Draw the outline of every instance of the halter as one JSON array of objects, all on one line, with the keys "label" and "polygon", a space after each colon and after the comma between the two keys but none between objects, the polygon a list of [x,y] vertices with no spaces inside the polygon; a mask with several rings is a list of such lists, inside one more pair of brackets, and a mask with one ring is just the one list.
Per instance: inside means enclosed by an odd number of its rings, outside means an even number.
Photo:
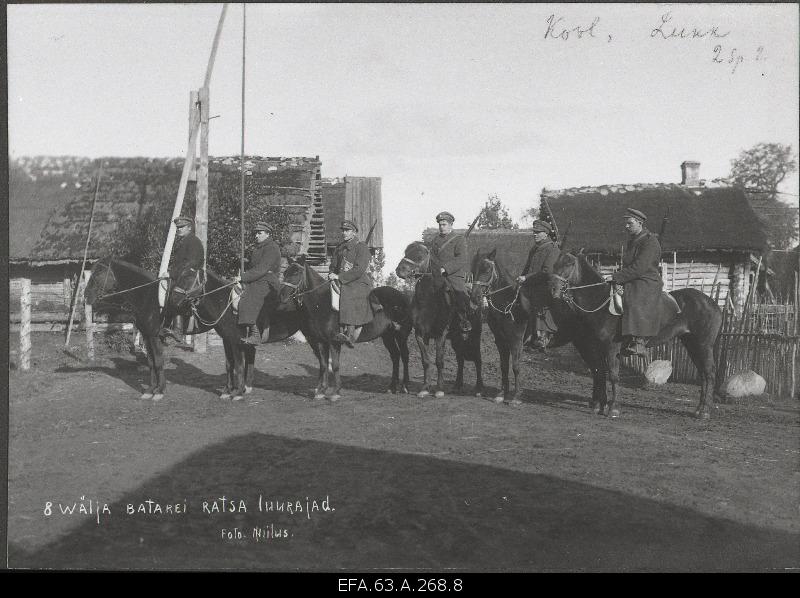
[{"label": "halter", "polygon": [[491,296],[503,291],[514,287],[515,285],[508,285],[499,289],[491,291],[491,288],[494,283],[500,280],[500,276],[497,270],[496,262],[488,258],[484,258],[483,262],[490,264],[492,269],[490,277],[488,281],[473,280],[473,285],[477,285],[483,288],[481,295],[486,301],[486,304],[497,312],[501,313],[515,321],[513,313],[513,309],[518,300],[521,288],[520,284],[516,286],[516,292],[513,300],[508,303],[505,307],[501,308],[497,307],[492,301]]},{"label": "halter", "polygon": [[565,303],[573,309],[577,308],[579,310],[584,313],[595,313],[607,305],[611,300],[611,295],[600,305],[594,309],[585,309],[576,303],[572,295],[572,291],[603,285],[609,284],[605,282],[592,283],[592,284],[576,286],[571,286],[567,278],[554,274],[552,275],[559,283],[561,296]]},{"label": "halter", "polygon": [[405,256],[401,259],[401,264],[405,262],[411,264],[413,267],[409,276],[417,279],[430,274],[430,261],[431,255],[430,251],[426,249],[428,255],[419,262],[416,262]]}]

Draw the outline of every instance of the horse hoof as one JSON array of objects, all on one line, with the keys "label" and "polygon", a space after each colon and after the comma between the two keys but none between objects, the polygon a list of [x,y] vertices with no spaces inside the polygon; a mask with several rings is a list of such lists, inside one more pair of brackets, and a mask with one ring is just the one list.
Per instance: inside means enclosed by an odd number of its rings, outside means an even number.
[{"label": "horse hoof", "polygon": [[151,393],[143,393],[139,398],[143,400],[145,400],[152,399],[154,395]]},{"label": "horse hoof", "polygon": [[619,417],[620,413],[618,409],[611,409],[609,413],[609,417],[613,419],[615,419]]},{"label": "horse hoof", "polygon": [[159,393],[152,395],[152,400],[155,402],[157,402],[163,399],[164,395],[160,393]]},{"label": "horse hoof", "polygon": [[236,394],[231,397],[232,401],[242,401],[244,398],[245,397],[241,394]]},{"label": "horse hoof", "polygon": [[229,400],[231,397],[230,393],[223,393],[219,395],[219,399],[224,400]]},{"label": "horse hoof", "polygon": [[507,405],[517,407],[515,406],[520,406],[523,402],[516,398],[510,400],[506,402]]},{"label": "horse hoof", "polygon": [[325,399],[325,395],[322,393],[316,393],[313,398],[315,400]]},{"label": "horse hoof", "polygon": [[341,397],[342,396],[338,394],[334,394],[329,397],[328,398],[329,401],[334,402],[338,401]]},{"label": "horse hoof", "polygon": [[494,397],[493,401],[495,404],[499,404],[503,403],[504,399],[504,395],[501,394],[495,397]]},{"label": "horse hoof", "polygon": [[444,392],[440,390],[435,393],[435,398],[442,398],[446,395],[445,394]]},{"label": "horse hoof", "polygon": [[425,390],[421,390],[417,395],[418,398],[424,398],[430,395],[429,391]]},{"label": "horse hoof", "polygon": [[476,391],[475,396],[478,398],[482,398],[483,395],[482,394],[480,391]]},{"label": "horse hoof", "polygon": [[249,394],[253,392],[253,387],[251,386],[246,386],[244,392],[244,394]]}]

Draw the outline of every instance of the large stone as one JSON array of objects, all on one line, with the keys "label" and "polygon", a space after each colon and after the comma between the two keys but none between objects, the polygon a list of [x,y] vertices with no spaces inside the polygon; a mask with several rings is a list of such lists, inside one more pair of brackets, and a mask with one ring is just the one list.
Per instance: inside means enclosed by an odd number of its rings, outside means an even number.
[{"label": "large stone", "polygon": [[667,382],[672,372],[672,366],[670,361],[666,360],[655,360],[650,363],[644,375],[648,382],[657,385],[662,385]]},{"label": "large stone", "polygon": [[748,370],[732,376],[725,381],[721,390],[724,395],[735,398],[749,396],[755,396],[763,394],[766,387],[766,380],[752,370]]}]

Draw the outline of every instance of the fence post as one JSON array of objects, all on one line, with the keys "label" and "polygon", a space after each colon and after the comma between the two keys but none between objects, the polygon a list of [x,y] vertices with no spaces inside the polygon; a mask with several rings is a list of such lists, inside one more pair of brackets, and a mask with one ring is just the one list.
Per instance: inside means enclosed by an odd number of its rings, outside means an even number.
[{"label": "fence post", "polygon": [[[92,306],[84,301],[84,316],[87,347],[87,356],[89,360],[94,360],[95,355],[94,352],[94,341],[93,337],[94,327]],[[91,275],[91,271],[84,271],[84,279],[83,283],[84,287],[88,282]]]},{"label": "fence post", "polygon": [[20,335],[20,370],[26,370],[30,369],[31,344],[31,280],[28,278],[22,278],[21,283],[20,310],[21,310]]}]

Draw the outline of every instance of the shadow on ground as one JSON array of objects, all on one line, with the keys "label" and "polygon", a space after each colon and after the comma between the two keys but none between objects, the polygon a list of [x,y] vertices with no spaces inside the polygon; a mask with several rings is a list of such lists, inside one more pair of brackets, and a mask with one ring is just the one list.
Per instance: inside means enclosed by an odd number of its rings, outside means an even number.
[{"label": "shadow on ground", "polygon": [[[387,568],[482,571],[525,571],[638,570],[657,571],[762,570],[796,565],[800,559],[800,536],[702,515],[692,510],[548,476],[411,455],[249,433],[206,448],[155,477],[110,506],[111,516],[103,516],[99,525],[91,515],[60,538],[34,552],[24,552],[13,544],[8,547],[10,568],[153,569],[371,570]],[[187,502],[187,514],[126,515],[126,504],[140,505],[149,499],[162,505]],[[265,501],[301,503],[302,512],[259,512],[259,493]],[[202,502],[225,496],[224,513],[203,513]],[[315,499],[320,510],[324,502],[334,510],[306,512]],[[242,539],[227,539],[222,530],[240,530]],[[254,527],[262,532],[260,540],[254,539]]]}]

